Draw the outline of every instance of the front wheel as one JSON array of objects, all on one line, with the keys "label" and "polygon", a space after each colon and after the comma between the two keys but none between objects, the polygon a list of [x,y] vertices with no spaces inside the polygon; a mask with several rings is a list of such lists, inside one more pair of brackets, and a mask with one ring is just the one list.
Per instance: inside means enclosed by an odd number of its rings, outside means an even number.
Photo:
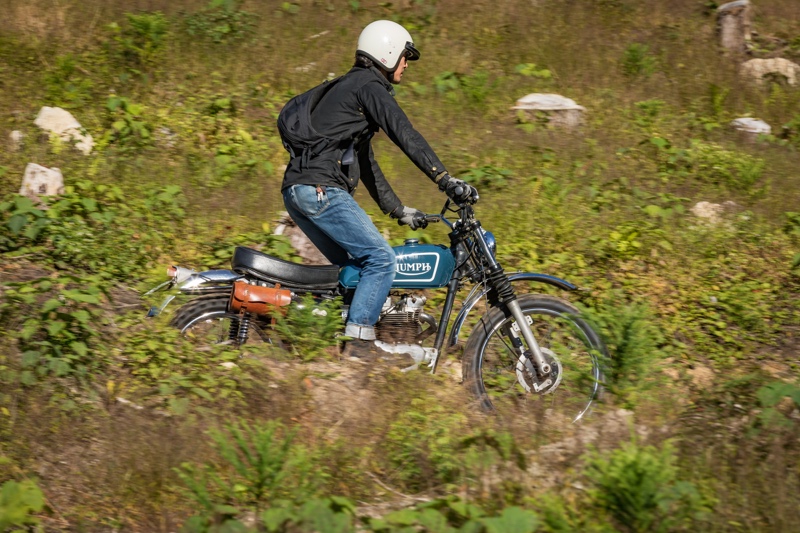
[{"label": "front wheel", "polygon": [[547,361],[551,367],[551,373],[545,376],[537,376],[532,362],[525,354],[524,343],[515,319],[501,307],[494,308],[481,318],[467,341],[464,352],[463,367],[465,383],[477,398],[484,409],[522,413],[533,411],[577,421],[587,414],[602,392],[603,377],[599,362],[607,355],[604,345],[594,330],[578,316],[578,310],[564,300],[544,295],[521,295],[517,300]]},{"label": "front wheel", "polygon": [[229,294],[214,294],[196,298],[188,302],[179,309],[169,324],[180,330],[182,334],[197,343],[205,345],[220,344],[232,344],[237,345],[247,343],[273,342],[268,332],[267,324],[255,317],[245,317],[245,323],[240,315],[228,311]]}]

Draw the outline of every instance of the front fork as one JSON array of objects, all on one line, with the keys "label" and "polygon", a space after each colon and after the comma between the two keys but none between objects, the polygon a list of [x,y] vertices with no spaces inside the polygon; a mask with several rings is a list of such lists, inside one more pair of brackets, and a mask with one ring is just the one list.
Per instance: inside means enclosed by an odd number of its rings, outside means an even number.
[{"label": "front fork", "polygon": [[526,358],[529,353],[535,366],[536,373],[539,378],[544,378],[551,373],[551,368],[543,356],[542,351],[534,336],[532,329],[517,300],[510,282],[500,265],[495,259],[491,249],[480,231],[476,231],[477,241],[482,250],[484,256],[489,263],[488,277],[495,292],[495,298],[505,306],[514,318],[519,328],[528,350],[520,353],[520,359]]},{"label": "front fork", "polygon": [[514,318],[525,341],[529,349],[530,354],[537,370],[537,375],[541,378],[550,374],[551,368],[544,358],[540,347],[534,336],[530,325],[525,315],[523,314],[518,302],[516,299],[506,304],[509,310]]}]

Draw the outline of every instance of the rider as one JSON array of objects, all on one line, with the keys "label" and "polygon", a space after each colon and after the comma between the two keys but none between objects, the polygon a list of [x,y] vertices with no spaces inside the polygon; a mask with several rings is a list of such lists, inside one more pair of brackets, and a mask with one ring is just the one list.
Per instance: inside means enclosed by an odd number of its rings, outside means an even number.
[{"label": "rider", "polygon": [[461,180],[451,177],[428,143],[413,126],[394,98],[393,84],[399,84],[409,61],[419,60],[420,54],[406,29],[393,21],[379,20],[368,24],[359,35],[354,67],[329,89],[311,114],[311,124],[320,135],[345,140],[331,150],[305,158],[300,154],[290,160],[284,175],[282,190],[285,205],[291,217],[330,262],[339,266],[353,260],[361,267],[360,280],[350,305],[345,335],[352,339],[345,344],[344,356],[363,357],[376,353],[374,328],[393,281],[395,272],[395,253],[365,212],[352,197],[360,179],[383,213],[414,229],[421,226],[423,213],[402,203],[389,184],[374,158],[370,139],[381,128],[409,159],[451,198],[460,202],[478,200],[478,191]]}]

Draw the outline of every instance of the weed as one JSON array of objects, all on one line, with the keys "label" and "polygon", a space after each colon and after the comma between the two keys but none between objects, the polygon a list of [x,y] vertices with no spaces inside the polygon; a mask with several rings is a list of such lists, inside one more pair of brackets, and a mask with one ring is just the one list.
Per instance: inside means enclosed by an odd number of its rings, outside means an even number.
[{"label": "weed", "polygon": [[110,128],[106,133],[104,138],[106,142],[116,144],[125,149],[134,149],[152,145],[153,141],[150,127],[143,119],[144,106],[138,104],[134,104],[127,98],[115,96],[110,96],[106,104],[110,123]]},{"label": "weed", "polygon": [[288,340],[291,344],[291,351],[305,361],[326,357],[326,350],[338,344],[337,334],[343,329],[344,323],[342,319],[340,308],[341,304],[339,300],[316,299],[311,295],[306,295],[301,298],[300,302],[292,304],[288,309],[286,316],[278,319],[275,328],[282,339]]},{"label": "weed", "polygon": [[91,380],[94,372],[103,367],[105,361],[96,357],[91,349],[94,340],[97,335],[101,312],[99,305],[105,289],[98,276],[81,278],[68,275],[63,275],[55,279],[44,278],[12,285],[7,289],[4,300],[0,307],[0,319],[7,324],[14,321],[20,309],[31,309],[23,315],[16,334],[22,354],[18,379],[22,384],[31,385],[48,374],[56,377],[73,376],[84,382]]},{"label": "weed", "polygon": [[422,399],[413,399],[410,408],[390,426],[386,439],[387,460],[395,471],[394,478],[410,489],[417,491],[442,483],[449,484],[457,483],[462,474],[462,462],[457,453],[459,446],[458,428],[462,426],[465,420],[462,414],[448,412],[443,406],[430,403]]},{"label": "weed", "polygon": [[39,519],[31,514],[41,512],[44,507],[44,498],[41,490],[33,480],[25,480],[20,482],[10,481],[5,482],[0,488],[0,531],[23,531],[22,527],[26,531],[43,531],[39,526]]},{"label": "weed", "polygon": [[149,231],[159,226],[156,217],[176,221],[183,217],[179,187],[171,186],[147,192],[138,198],[127,198],[119,188],[85,181],[79,181],[67,187],[64,196],[45,198],[45,204],[37,207],[28,197],[16,196],[0,205],[0,217],[6,221],[0,228],[0,250],[37,255],[42,261],[61,269],[76,269],[100,274],[105,277],[125,276],[142,269],[151,259],[151,253],[161,248],[171,239],[171,233],[160,228],[158,232]]},{"label": "weed", "polygon": [[[782,382],[772,382],[761,387],[756,393],[760,404],[763,410],[757,415],[762,424],[768,428],[779,426],[790,428],[794,426],[793,421],[786,415],[790,414],[791,410],[800,408],[800,388],[797,384]],[[788,402],[788,408],[784,404]]]},{"label": "weed", "polygon": [[643,392],[655,385],[653,378],[659,363],[665,356],[663,348],[665,341],[663,334],[655,324],[655,318],[650,308],[643,304],[616,305],[609,300],[603,303],[595,309],[586,312],[590,321],[598,327],[608,349],[609,357],[604,363],[604,370],[607,380],[607,388],[618,397],[626,407],[632,407]]},{"label": "weed", "polygon": [[595,453],[588,454],[585,474],[593,486],[589,493],[595,506],[609,513],[618,527],[625,531],[636,532],[667,531],[683,527],[703,518],[708,509],[693,483],[679,480],[674,449],[668,442],[660,449],[650,446],[641,446],[634,440],[605,456]]},{"label": "weed", "polygon": [[531,77],[544,80],[548,80],[552,78],[552,73],[549,69],[536,67],[538,66],[534,63],[526,63],[522,64],[515,65],[514,71],[519,74],[526,77]]},{"label": "weed", "polygon": [[127,388],[147,392],[148,402],[166,407],[172,414],[181,415],[189,411],[194,400],[200,400],[202,405],[211,402],[240,402],[251,375],[245,361],[240,360],[241,353],[224,345],[212,346],[207,350],[199,351],[197,347],[172,328],[155,331],[152,327],[141,329],[133,326],[147,319],[140,317],[138,321],[126,327],[133,331],[119,336],[120,358],[124,362],[123,366],[134,378]]},{"label": "weed", "polygon": [[649,77],[656,71],[657,61],[655,57],[650,53],[650,49],[648,45],[635,43],[628,46],[624,52],[620,62],[623,73],[630,78],[645,77]]},{"label": "weed", "polygon": [[[244,422],[227,424],[224,430],[212,430],[209,434],[220,460],[218,464],[194,465],[186,463],[178,470],[178,475],[187,487],[189,496],[198,504],[200,513],[187,522],[190,531],[207,531],[210,524],[231,521],[242,512],[251,511],[261,519],[261,512],[283,501],[304,502],[312,497],[326,476],[322,465],[315,463],[314,457],[305,447],[294,442],[296,431],[289,430],[279,422],[271,421],[253,425]],[[267,514],[266,519],[276,519],[271,514]]]},{"label": "weed", "polygon": [[52,103],[65,108],[80,108],[91,101],[94,85],[90,78],[85,74],[85,70],[80,67],[77,58],[70,53],[56,58],[55,66],[45,74],[44,80],[47,90],[47,97]]},{"label": "weed", "polygon": [[491,165],[486,165],[476,168],[470,168],[458,174],[460,178],[467,182],[480,188],[485,187],[491,189],[501,188],[507,185],[507,180],[512,176],[513,172],[507,169],[497,168]]},{"label": "weed", "polygon": [[218,44],[229,43],[240,41],[253,33],[257,16],[253,13],[241,9],[242,0],[210,0],[206,6],[197,13],[190,15],[186,17],[186,32],[192,36],[202,36]]},{"label": "weed", "polygon": [[704,182],[723,186],[731,190],[759,194],[763,192],[763,188],[755,189],[755,185],[761,180],[765,167],[764,160],[743,153],[727,150],[715,144],[694,141],[688,155],[693,174],[697,179]]},{"label": "weed", "polygon": [[141,74],[145,71],[155,67],[165,48],[166,39],[169,29],[169,21],[163,13],[159,12],[137,14],[131,13],[125,14],[127,24],[121,27],[116,23],[111,23],[108,28],[116,45],[118,56],[133,74]]}]

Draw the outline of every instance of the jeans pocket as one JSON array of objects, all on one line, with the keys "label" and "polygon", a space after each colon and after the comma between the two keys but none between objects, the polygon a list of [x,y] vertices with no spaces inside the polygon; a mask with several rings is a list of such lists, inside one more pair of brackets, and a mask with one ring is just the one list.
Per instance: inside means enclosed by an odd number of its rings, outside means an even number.
[{"label": "jeans pocket", "polygon": [[330,201],[327,194],[323,192],[319,195],[315,187],[310,185],[294,185],[291,189],[292,202],[297,210],[309,218],[317,216],[327,209],[330,205]]}]

